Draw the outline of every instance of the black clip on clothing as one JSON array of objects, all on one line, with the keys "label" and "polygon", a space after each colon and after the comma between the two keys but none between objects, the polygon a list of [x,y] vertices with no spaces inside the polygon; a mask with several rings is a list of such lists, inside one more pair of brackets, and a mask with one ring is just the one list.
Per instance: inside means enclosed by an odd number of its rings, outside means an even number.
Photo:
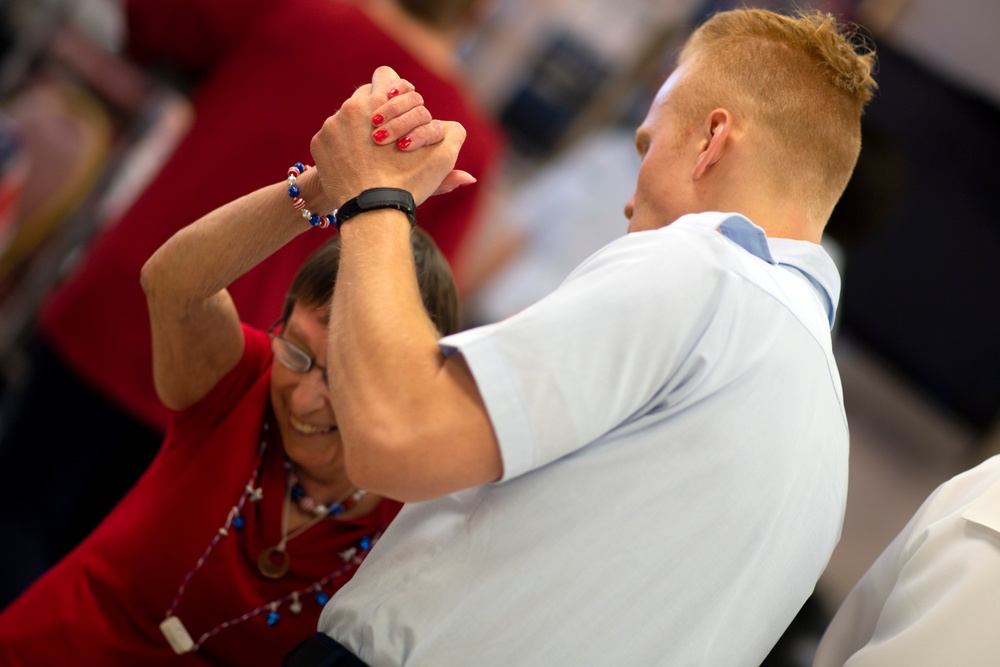
[{"label": "black clip on clothing", "polygon": [[334,639],[323,633],[319,632],[299,643],[292,651],[287,654],[282,663],[283,667],[370,667],[366,663],[357,657]]}]

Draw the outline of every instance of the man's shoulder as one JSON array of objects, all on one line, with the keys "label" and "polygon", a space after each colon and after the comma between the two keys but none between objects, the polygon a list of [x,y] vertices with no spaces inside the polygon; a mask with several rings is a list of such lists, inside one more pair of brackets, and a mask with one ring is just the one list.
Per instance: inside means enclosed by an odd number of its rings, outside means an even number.
[{"label": "man's shoulder", "polygon": [[593,263],[638,263],[649,261],[665,270],[691,263],[694,269],[695,259],[705,261],[719,258],[718,236],[710,225],[688,220],[686,216],[675,223],[656,229],[631,232],[607,244],[582,263],[579,268],[584,268]]}]

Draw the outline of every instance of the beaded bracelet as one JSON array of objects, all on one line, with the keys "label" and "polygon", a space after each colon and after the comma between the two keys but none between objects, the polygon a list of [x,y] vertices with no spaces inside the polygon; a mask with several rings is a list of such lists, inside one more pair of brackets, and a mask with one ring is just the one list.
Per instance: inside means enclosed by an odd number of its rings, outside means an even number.
[{"label": "beaded bracelet", "polygon": [[300,212],[301,216],[308,221],[310,225],[323,229],[328,227],[335,221],[336,211],[328,215],[315,214],[305,207],[305,201],[300,195],[300,191],[296,184],[297,177],[311,167],[301,164],[303,163],[296,163],[289,168],[287,173],[288,191],[289,198],[292,198],[293,207]]}]

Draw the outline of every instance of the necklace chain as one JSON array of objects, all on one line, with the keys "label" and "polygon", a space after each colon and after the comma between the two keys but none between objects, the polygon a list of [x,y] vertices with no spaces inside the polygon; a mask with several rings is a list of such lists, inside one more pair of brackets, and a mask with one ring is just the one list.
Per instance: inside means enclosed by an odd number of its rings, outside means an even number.
[{"label": "necklace chain", "polygon": [[291,505],[290,497],[286,496],[283,505],[282,538],[275,548],[280,551],[284,551],[288,542],[302,534],[317,523],[325,519],[328,515],[324,513],[312,517],[304,524],[289,534],[287,530]]},{"label": "necklace chain", "polygon": [[[280,616],[277,611],[282,604],[290,602],[289,609],[295,615],[301,611],[300,596],[315,594],[319,603],[324,605],[328,597],[321,591],[326,585],[362,562],[367,553],[381,537],[382,531],[360,539],[355,547],[351,547],[339,553],[345,565],[305,587],[270,601],[238,617],[223,622],[201,635],[194,643],[175,614],[189,582],[206,561],[221,539],[228,536],[231,528],[241,529],[243,525],[242,511],[246,501],[259,502],[263,499],[263,489],[257,485],[261,475],[264,457],[270,434],[270,425],[266,419],[262,425],[262,436],[254,469],[237,502],[229,511],[225,520],[191,570],[183,577],[176,594],[166,613],[161,628],[176,653],[197,651],[205,641],[221,631],[257,616],[265,611],[269,611],[267,623],[272,626],[278,623]],[[288,488],[283,506],[282,539],[273,549],[280,549],[283,554],[287,542],[301,534],[330,514],[329,510],[318,515],[292,533],[287,532],[288,515],[291,504],[291,489]],[[352,488],[336,506],[342,506],[344,501],[352,494],[360,498],[358,490]],[[185,639],[177,640],[178,626]]]},{"label": "necklace chain", "polygon": [[[287,551],[287,543],[303,533],[325,518],[339,515],[345,508],[349,509],[365,493],[351,486],[336,503],[326,504],[316,504],[307,496],[296,475],[294,465],[286,456],[285,462],[286,476],[286,493],[283,503],[281,530],[281,538],[275,546],[264,548],[258,556],[258,569],[263,576],[273,579],[281,579],[290,569],[290,556]],[[289,523],[292,501],[296,496],[299,500],[300,509],[304,500],[308,500],[312,516],[308,521],[290,534]],[[350,505],[346,505],[348,500],[352,501]]]}]

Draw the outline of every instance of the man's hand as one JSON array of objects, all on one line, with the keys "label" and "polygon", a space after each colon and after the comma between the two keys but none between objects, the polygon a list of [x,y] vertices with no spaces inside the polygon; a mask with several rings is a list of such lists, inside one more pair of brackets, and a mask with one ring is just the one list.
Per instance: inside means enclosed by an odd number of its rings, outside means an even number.
[{"label": "man's hand", "polygon": [[371,84],[361,87],[348,99],[337,113],[327,119],[322,128],[312,139],[311,150],[325,194],[338,207],[364,190],[376,187],[394,187],[410,191],[418,204],[433,194],[440,194],[476,181],[471,175],[453,169],[466,134],[460,123],[434,120],[411,83],[401,79],[390,67],[380,67],[374,72]]}]

